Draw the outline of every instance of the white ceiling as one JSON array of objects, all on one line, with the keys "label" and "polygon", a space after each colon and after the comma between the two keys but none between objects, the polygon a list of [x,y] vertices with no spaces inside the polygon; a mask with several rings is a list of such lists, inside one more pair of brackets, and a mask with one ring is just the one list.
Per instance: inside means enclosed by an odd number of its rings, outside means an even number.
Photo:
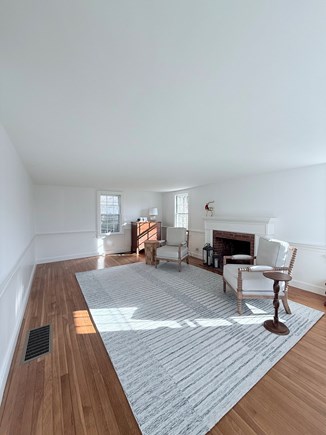
[{"label": "white ceiling", "polygon": [[1,120],[36,183],[90,186],[116,189],[133,188],[161,191],[172,190],[216,182],[220,179],[326,162],[326,0],[319,0],[163,0],[58,0],[52,1],[30,0],[0,0],[1,98]]}]

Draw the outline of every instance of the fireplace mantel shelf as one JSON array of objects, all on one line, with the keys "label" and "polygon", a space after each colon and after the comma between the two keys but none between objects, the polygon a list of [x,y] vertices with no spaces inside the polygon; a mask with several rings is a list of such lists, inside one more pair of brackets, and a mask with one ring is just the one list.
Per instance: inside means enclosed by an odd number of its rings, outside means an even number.
[{"label": "fireplace mantel shelf", "polygon": [[215,216],[206,216],[203,218],[205,222],[206,221],[229,222],[233,222],[236,223],[240,222],[251,223],[259,223],[266,224],[275,223],[279,220],[278,219],[274,217],[263,217],[241,216],[232,216],[224,215],[218,216],[219,215]]},{"label": "fireplace mantel shelf", "polygon": [[213,230],[217,230],[224,231],[254,234],[256,241],[255,246],[257,246],[259,237],[263,236],[273,237],[275,233],[275,226],[279,219],[272,217],[259,217],[239,216],[221,215],[219,216],[207,216],[203,218],[205,231],[205,242],[212,243]]}]

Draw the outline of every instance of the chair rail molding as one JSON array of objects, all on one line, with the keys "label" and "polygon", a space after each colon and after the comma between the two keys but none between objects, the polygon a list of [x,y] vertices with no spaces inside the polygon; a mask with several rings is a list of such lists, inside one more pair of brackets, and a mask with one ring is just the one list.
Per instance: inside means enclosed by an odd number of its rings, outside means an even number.
[{"label": "chair rail molding", "polygon": [[275,233],[275,227],[278,221],[278,219],[274,217],[257,217],[220,215],[222,216],[206,217],[204,218],[205,239],[205,243],[213,243],[213,230],[227,231],[232,232],[255,234],[255,246],[258,246],[258,238],[261,236],[267,236],[272,237]]},{"label": "chair rail molding", "polygon": [[325,281],[326,259],[326,245],[316,245],[293,242],[289,243],[298,249],[297,261],[294,267],[293,279],[291,282],[292,286],[308,291],[322,295],[325,295]]},{"label": "chair rail molding", "polygon": [[17,260],[14,266],[0,285],[0,341],[1,347],[0,370],[0,405],[2,400],[5,387],[10,368],[11,363],[20,329],[33,280],[35,269],[35,255],[34,251],[35,237],[34,235]]}]

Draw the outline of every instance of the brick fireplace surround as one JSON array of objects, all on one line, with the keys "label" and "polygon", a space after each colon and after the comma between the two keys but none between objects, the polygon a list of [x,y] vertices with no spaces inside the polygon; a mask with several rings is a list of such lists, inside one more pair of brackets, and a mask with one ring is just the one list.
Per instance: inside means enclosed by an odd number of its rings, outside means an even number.
[{"label": "brick fireplace surround", "polygon": [[255,234],[250,234],[244,233],[213,230],[213,245],[214,253],[219,256],[219,269],[222,270],[223,266],[223,255],[246,254],[254,256],[255,242]]}]

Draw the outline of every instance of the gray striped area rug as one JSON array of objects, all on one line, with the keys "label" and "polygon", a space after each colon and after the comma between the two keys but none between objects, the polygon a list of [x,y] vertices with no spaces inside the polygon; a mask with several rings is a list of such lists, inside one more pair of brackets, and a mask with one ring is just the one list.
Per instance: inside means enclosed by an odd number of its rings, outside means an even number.
[{"label": "gray striped area rug", "polygon": [[290,329],[289,336],[279,336],[266,331],[262,325],[263,321],[273,316],[272,300],[246,300],[243,316],[237,315],[235,294],[230,288],[225,295],[222,289],[222,280],[220,276],[190,265],[183,265],[180,273],[175,263],[165,263],[156,268],[140,263],[106,269],[75,274],[79,283],[95,323],[105,345],[142,433],[148,435],[205,434],[247,393],[276,362],[282,358],[315,323],[324,313],[290,301],[292,315],[287,315],[280,306],[280,320],[286,323]]}]

